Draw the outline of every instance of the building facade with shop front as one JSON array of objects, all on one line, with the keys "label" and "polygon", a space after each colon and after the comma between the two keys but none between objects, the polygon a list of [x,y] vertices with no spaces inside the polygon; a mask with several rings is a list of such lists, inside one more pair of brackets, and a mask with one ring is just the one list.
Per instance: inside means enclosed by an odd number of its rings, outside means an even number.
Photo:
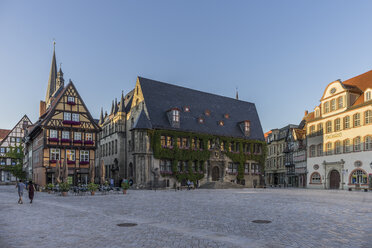
[{"label": "building facade with shop front", "polygon": [[354,189],[371,187],[372,163],[372,71],[370,71],[345,81],[338,80],[331,83],[325,88],[323,96],[320,100],[321,104],[314,109],[314,118],[309,121],[307,128],[307,142],[308,156],[307,161],[308,179],[308,187],[313,188],[336,189]]}]

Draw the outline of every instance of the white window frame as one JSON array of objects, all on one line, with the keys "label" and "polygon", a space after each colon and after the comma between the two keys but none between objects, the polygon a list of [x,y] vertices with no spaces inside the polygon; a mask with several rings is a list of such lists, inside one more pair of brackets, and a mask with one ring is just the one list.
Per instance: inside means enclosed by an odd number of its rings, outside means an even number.
[{"label": "white window frame", "polygon": [[75,97],[73,96],[68,96],[68,97],[67,101],[70,102],[74,102],[75,104]]},{"label": "white window frame", "polygon": [[81,139],[82,135],[81,132],[74,132],[74,140],[79,141],[83,140]]},{"label": "white window frame", "polygon": [[371,97],[372,93],[369,89],[369,91],[366,91],[365,96],[365,101],[368,101],[372,99],[372,95]]},{"label": "white window frame", "polygon": [[80,122],[80,115],[77,113],[72,113],[72,121],[76,122]]},{"label": "white window frame", "polygon": [[89,162],[89,150],[81,150],[80,153],[80,162],[84,161],[85,162]]},{"label": "white window frame", "polygon": [[321,177],[319,173],[317,172],[316,172],[312,174],[311,179],[311,183],[321,183]]},{"label": "white window frame", "polygon": [[179,122],[180,120],[180,111],[175,109],[173,109],[172,112],[172,121],[175,122]]},{"label": "white window frame", "polygon": [[70,132],[68,131],[62,131],[62,139],[70,139]]},{"label": "white window frame", "polygon": [[56,130],[50,130],[50,138],[58,138],[58,131]]},{"label": "white window frame", "polygon": [[51,148],[50,151],[50,160],[60,160],[60,149],[56,148]]},{"label": "white window frame", "polygon": [[75,161],[75,150],[66,150],[66,157],[68,161]]},{"label": "white window frame", "polygon": [[71,113],[69,112],[64,112],[64,120],[67,121],[71,121]]},{"label": "white window frame", "polygon": [[92,133],[87,133],[85,134],[86,138],[85,140],[88,141],[93,141],[93,138]]}]

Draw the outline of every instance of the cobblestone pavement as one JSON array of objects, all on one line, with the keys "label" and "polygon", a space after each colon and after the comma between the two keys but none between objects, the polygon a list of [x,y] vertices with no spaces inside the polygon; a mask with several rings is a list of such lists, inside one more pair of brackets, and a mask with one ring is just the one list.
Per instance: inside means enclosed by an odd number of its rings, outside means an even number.
[{"label": "cobblestone pavement", "polygon": [[[32,206],[27,201],[22,205],[18,205],[16,189],[12,186],[0,186],[0,247],[8,248],[29,247],[85,247],[89,248],[100,247],[241,247],[266,247],[270,248],[289,247],[372,247],[372,192],[331,191],[298,189],[241,189],[227,190],[155,191],[129,190],[127,195],[117,194],[88,196],[73,196],[63,197],[51,194],[37,192]],[[133,227],[119,227],[117,224],[130,222],[139,224]],[[269,224],[252,223],[253,220],[271,220]]]}]

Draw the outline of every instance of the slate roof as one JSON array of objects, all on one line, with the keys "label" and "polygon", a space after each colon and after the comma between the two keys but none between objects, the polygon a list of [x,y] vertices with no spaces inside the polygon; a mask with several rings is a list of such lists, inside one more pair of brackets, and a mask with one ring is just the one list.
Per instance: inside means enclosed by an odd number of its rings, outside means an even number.
[{"label": "slate roof", "polygon": [[[199,91],[174,85],[153,80],[139,77],[140,85],[143,93],[151,124],[154,129],[170,129],[191,132],[212,134],[216,135],[258,140],[264,141],[264,136],[258,114],[254,103],[247,102],[235,99]],[[173,108],[178,108],[180,111],[180,128],[173,128],[168,120],[167,111]],[[251,129],[251,133],[249,137],[245,136],[239,124],[246,120],[250,120]],[[190,108],[190,112],[185,112],[184,109],[186,106]],[[205,123],[198,123],[199,118],[203,118]],[[205,114],[206,110],[210,110],[210,117]],[[219,126],[218,122],[223,121],[225,126]],[[229,118],[224,118],[225,114],[229,114]]]},{"label": "slate roof", "polygon": [[136,122],[134,125],[133,129],[152,129],[152,125],[150,121],[147,117],[147,116],[143,110],[142,110]]}]

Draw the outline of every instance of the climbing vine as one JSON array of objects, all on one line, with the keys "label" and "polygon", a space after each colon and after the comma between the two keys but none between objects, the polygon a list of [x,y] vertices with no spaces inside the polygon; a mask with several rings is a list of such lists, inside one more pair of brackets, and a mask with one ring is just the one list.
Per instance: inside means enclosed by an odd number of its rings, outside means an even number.
[{"label": "climbing vine", "polygon": [[[223,153],[235,163],[238,163],[238,171],[237,178],[240,182],[244,177],[244,161],[251,160],[257,161],[260,165],[261,170],[260,173],[264,173],[263,169],[267,150],[265,142],[261,141],[219,136],[178,131],[166,130],[149,130],[148,132],[154,157],[158,159],[168,159],[172,161],[172,173],[166,176],[174,176],[178,181],[187,180],[194,181],[202,179],[204,176],[205,171],[204,162],[210,158],[211,152],[208,148],[208,142],[214,143],[218,139],[221,145],[223,145]],[[187,149],[178,147],[177,138],[186,138],[190,141],[193,139],[200,139],[200,149],[192,149],[190,144]],[[161,147],[161,136],[173,137],[173,142],[172,147]],[[188,165],[188,170],[184,171],[183,164],[180,172],[178,169],[178,161],[187,161]],[[234,152],[229,149],[230,144],[239,144],[239,150]],[[260,145],[261,149],[260,153],[255,153],[254,148],[255,143],[256,144]],[[243,145],[249,145],[249,151],[243,152]],[[197,170],[193,170],[192,165],[193,160],[197,163]]]}]

